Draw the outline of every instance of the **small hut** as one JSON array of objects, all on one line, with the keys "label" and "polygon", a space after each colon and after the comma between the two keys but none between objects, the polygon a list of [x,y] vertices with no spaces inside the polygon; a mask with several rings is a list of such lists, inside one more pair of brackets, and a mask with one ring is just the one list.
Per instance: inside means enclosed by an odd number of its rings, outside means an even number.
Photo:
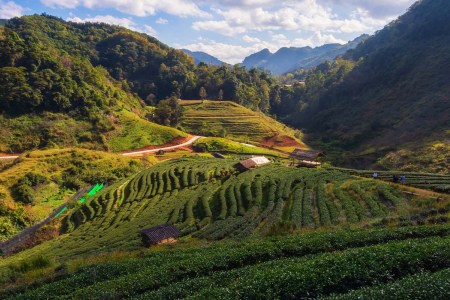
[{"label": "small hut", "polygon": [[148,247],[154,245],[166,243],[173,243],[177,241],[176,238],[181,236],[181,232],[175,226],[168,224],[164,224],[157,226],[153,227],[140,231],[140,234],[144,243]]},{"label": "small hut", "polygon": [[317,150],[308,150],[296,149],[288,156],[292,159],[291,164],[293,165],[311,167],[315,167],[321,165],[319,158],[324,157],[325,153],[321,151]]},{"label": "small hut", "polygon": [[237,164],[237,168],[244,171],[247,170],[259,167],[270,163],[270,160],[263,156],[257,156],[244,160],[240,161],[238,165]]}]

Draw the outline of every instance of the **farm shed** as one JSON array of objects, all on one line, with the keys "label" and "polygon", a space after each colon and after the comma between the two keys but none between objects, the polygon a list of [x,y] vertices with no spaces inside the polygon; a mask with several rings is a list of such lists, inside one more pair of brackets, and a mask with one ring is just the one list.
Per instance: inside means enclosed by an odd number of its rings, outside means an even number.
[{"label": "farm shed", "polygon": [[244,160],[240,161],[238,165],[237,166],[238,168],[243,170],[247,170],[259,167],[270,163],[270,160],[263,156],[257,156]]},{"label": "farm shed", "polygon": [[155,245],[165,243],[171,243],[176,242],[177,237],[181,236],[181,232],[175,226],[168,224],[164,224],[157,226],[153,227],[140,231],[140,234],[144,243],[148,247]]},{"label": "farm shed", "polygon": [[321,151],[317,150],[309,150],[295,149],[289,156],[292,160],[291,164],[296,166],[296,161],[298,160],[297,166],[301,166],[314,167],[319,165],[322,164],[318,161],[320,157],[324,157],[325,153]]}]

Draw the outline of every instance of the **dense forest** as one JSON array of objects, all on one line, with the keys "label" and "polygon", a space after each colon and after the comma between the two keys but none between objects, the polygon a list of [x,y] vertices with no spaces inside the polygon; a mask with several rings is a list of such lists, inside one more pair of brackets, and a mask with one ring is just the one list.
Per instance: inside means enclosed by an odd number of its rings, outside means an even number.
[{"label": "dense forest", "polygon": [[[268,110],[268,90],[265,86],[271,86],[274,82],[267,74],[257,70],[246,72],[245,68],[237,66],[230,68],[224,66],[220,67],[201,64],[195,68],[192,58],[181,51],[168,47],[151,36],[131,31],[121,27],[96,23],[78,23],[66,22],[60,19],[46,15],[36,15],[11,19],[2,31],[1,58],[1,67],[12,67],[17,69],[2,69],[11,76],[3,76],[22,85],[20,98],[6,83],[2,92],[10,94],[11,100],[19,98],[27,104],[17,111],[8,105],[9,102],[2,102],[1,111],[8,113],[20,113],[39,110],[63,111],[75,107],[80,100],[66,100],[66,98],[79,98],[83,84],[90,84],[95,77],[95,71],[107,70],[106,77],[110,77],[119,83],[123,90],[137,95],[149,105],[175,94],[184,99],[198,98],[200,89],[204,87],[210,99],[217,99],[222,89],[224,98],[252,106]],[[47,83],[51,80],[60,82],[51,88],[42,85]],[[29,88],[39,88],[34,95]],[[51,71],[58,76],[47,74]]]},{"label": "dense forest", "polygon": [[[168,47],[149,35],[134,32],[121,27],[95,23],[82,24],[66,22],[61,19],[46,15],[33,15],[9,20],[0,30],[0,123],[6,136],[12,136],[11,140],[1,140],[0,152],[17,152],[37,148],[74,145],[98,148],[107,133],[114,129],[113,120],[120,117],[113,112],[124,108],[142,117],[147,113],[146,105],[155,105],[161,100],[173,96],[185,99],[197,99],[201,96],[211,99],[229,99],[251,108],[269,112],[270,87],[275,83],[268,74],[258,70],[246,71],[244,67],[210,66],[204,64],[194,65],[193,59],[181,51]],[[60,130],[63,135],[75,127],[84,134],[72,133],[67,138],[57,137]],[[63,121],[64,125],[50,130],[50,121]],[[90,143],[83,143],[87,138]]]},{"label": "dense forest", "polygon": [[[309,71],[301,70],[289,75],[291,80],[305,79],[305,85],[298,85],[287,92],[282,90],[278,102],[272,108],[274,112],[292,124],[305,130],[315,146],[328,150],[335,162],[352,166],[366,167],[383,157],[378,163],[387,167],[392,164],[398,167],[412,168],[434,166],[430,171],[445,171],[450,148],[448,144],[450,123],[450,79],[448,71],[450,67],[450,24],[447,19],[450,14],[450,2],[443,0],[422,0],[413,5],[408,12],[362,43],[355,49],[349,51],[341,58],[331,63],[324,63]],[[396,159],[403,159],[405,164],[397,163]]]}]

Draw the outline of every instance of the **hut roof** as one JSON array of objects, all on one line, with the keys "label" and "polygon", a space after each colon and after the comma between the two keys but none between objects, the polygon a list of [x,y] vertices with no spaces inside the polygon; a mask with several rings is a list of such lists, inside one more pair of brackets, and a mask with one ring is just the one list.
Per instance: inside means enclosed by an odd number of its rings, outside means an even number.
[{"label": "hut roof", "polygon": [[290,155],[291,158],[297,159],[301,160],[312,161],[316,160],[319,156],[324,156],[324,152],[317,150],[309,150],[295,149]]},{"label": "hut roof", "polygon": [[265,165],[270,163],[270,160],[263,156],[257,156],[244,160],[240,161],[240,165],[247,169],[248,169],[260,166]]},{"label": "hut roof", "polygon": [[140,233],[148,242],[150,244],[155,244],[163,240],[170,238],[179,237],[181,234],[177,227],[174,226],[169,224],[165,224],[161,225],[142,230]]}]

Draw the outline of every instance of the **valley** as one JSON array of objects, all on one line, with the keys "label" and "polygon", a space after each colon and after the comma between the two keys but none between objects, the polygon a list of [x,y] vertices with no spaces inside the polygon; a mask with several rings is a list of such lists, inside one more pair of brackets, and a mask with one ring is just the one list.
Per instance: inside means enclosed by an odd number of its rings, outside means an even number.
[{"label": "valley", "polygon": [[[325,24],[303,22],[309,17],[302,5],[321,5],[320,1],[292,3],[219,3],[216,8],[205,2],[181,6],[183,23],[176,23],[175,8],[148,8],[150,2],[143,2],[141,16],[133,18],[119,0],[115,7],[88,5],[80,1],[70,7],[39,4],[60,16],[59,10],[69,13],[64,19],[46,13],[20,16],[0,21],[0,299],[450,299],[450,84],[448,73],[450,66],[450,3],[445,0],[419,0],[390,23],[368,35],[349,26],[334,6],[319,16],[337,24],[300,39],[303,30]],[[293,29],[293,22],[275,26],[278,16],[247,32],[245,26],[279,6],[284,8],[278,12],[298,14],[302,29]],[[385,23],[360,2],[347,17],[359,22]],[[162,42],[174,36],[183,41],[187,29],[203,34],[190,44],[176,43],[176,49]],[[226,58],[246,57],[243,63],[230,65],[205,52],[209,49]],[[121,15],[77,18],[84,8],[88,11],[115,13]],[[0,3],[0,18],[14,2]],[[248,11],[257,14],[249,19],[232,19]],[[237,33],[243,44],[229,45]],[[281,46],[277,52],[268,51],[278,42]],[[192,22],[193,15],[206,20]],[[335,3],[343,12],[349,7]]]}]

